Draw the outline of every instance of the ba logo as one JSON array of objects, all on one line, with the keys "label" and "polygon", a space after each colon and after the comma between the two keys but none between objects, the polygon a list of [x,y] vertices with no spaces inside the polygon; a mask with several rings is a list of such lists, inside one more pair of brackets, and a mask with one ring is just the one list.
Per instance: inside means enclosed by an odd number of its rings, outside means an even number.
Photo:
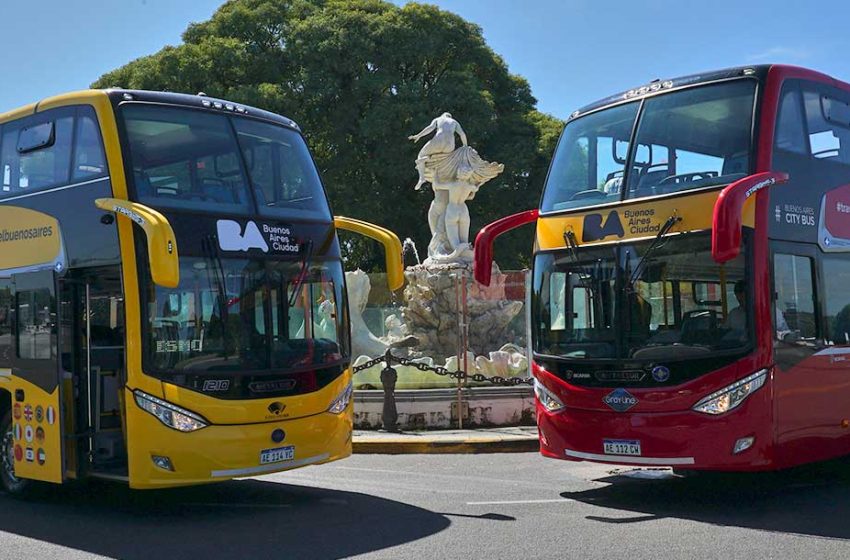
[{"label": "ba logo", "polygon": [[217,221],[217,231],[220,248],[225,251],[247,251],[250,249],[259,249],[266,253],[270,250],[266,241],[263,237],[255,222],[251,221],[247,223],[243,232],[241,225],[237,221],[223,219]]},{"label": "ba logo", "polygon": [[613,210],[608,215],[604,222],[602,214],[590,214],[585,216],[583,225],[582,238],[582,242],[589,242],[601,240],[611,235],[615,235],[619,238],[624,237],[624,230],[617,211]]}]

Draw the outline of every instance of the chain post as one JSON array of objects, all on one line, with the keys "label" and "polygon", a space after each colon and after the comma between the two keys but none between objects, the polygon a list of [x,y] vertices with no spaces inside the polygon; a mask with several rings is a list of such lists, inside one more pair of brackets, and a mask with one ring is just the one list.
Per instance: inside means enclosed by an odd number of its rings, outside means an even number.
[{"label": "chain post", "polygon": [[388,348],[384,357],[385,367],[381,370],[380,378],[384,392],[382,418],[383,427],[387,432],[396,433],[400,431],[397,424],[398,420],[398,415],[394,392],[397,380],[397,372],[392,366],[393,356]]}]

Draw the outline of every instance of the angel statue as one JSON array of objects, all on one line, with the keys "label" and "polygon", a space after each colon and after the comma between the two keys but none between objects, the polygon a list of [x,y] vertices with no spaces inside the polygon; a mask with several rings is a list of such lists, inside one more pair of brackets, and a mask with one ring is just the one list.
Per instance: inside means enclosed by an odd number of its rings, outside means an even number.
[{"label": "angel statue", "polygon": [[[408,137],[415,142],[432,133],[437,132],[421,149],[416,160],[416,168],[420,176],[414,190],[419,190],[425,182],[430,182],[434,193],[434,199],[429,209],[428,218],[432,238],[428,248],[428,257],[424,264],[430,264],[471,261],[472,253],[468,238],[470,221],[467,201],[472,200],[480,187],[503,171],[503,164],[487,162],[478,155],[477,151],[468,145],[466,134],[459,123],[447,112],[436,118],[418,134]],[[455,133],[460,137],[463,146],[455,149]]]}]

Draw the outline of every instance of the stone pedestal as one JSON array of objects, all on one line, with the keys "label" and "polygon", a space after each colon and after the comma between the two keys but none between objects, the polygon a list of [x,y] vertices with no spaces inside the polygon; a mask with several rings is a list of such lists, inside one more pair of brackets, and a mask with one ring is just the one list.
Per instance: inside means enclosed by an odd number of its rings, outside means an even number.
[{"label": "stone pedestal", "polygon": [[445,265],[420,265],[408,268],[405,272],[407,283],[404,293],[405,305],[401,314],[409,332],[420,341],[413,349],[413,356],[431,357],[435,362],[440,362],[458,354],[458,346],[461,339],[460,318],[463,308],[463,294],[459,293],[461,282],[466,283],[466,302],[468,326],[468,351],[477,356],[487,355],[509,341],[517,341],[525,338],[525,332],[512,332],[508,325],[522,310],[524,302],[505,300],[505,276],[496,270],[493,276],[493,282],[489,288],[477,284],[472,277],[471,266],[464,264],[449,264]]}]

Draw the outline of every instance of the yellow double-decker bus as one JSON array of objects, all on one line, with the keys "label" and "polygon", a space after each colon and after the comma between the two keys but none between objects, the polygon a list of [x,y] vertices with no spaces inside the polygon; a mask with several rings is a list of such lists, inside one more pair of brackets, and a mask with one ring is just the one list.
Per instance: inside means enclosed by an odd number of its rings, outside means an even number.
[{"label": "yellow double-decker bus", "polygon": [[159,488],[224,480],[336,460],[350,455],[352,424],[349,320],[337,228],[350,229],[379,240],[386,248],[388,280],[393,290],[402,283],[401,246],[395,235],[374,225],[333,215],[315,165],[296,123],[280,115],[210,97],[116,89],[73,93],[52,98],[0,115],[0,433],[2,440],[0,480],[9,493],[23,493],[37,481],[61,483],[69,479],[97,477],[127,481],[132,488]]}]

